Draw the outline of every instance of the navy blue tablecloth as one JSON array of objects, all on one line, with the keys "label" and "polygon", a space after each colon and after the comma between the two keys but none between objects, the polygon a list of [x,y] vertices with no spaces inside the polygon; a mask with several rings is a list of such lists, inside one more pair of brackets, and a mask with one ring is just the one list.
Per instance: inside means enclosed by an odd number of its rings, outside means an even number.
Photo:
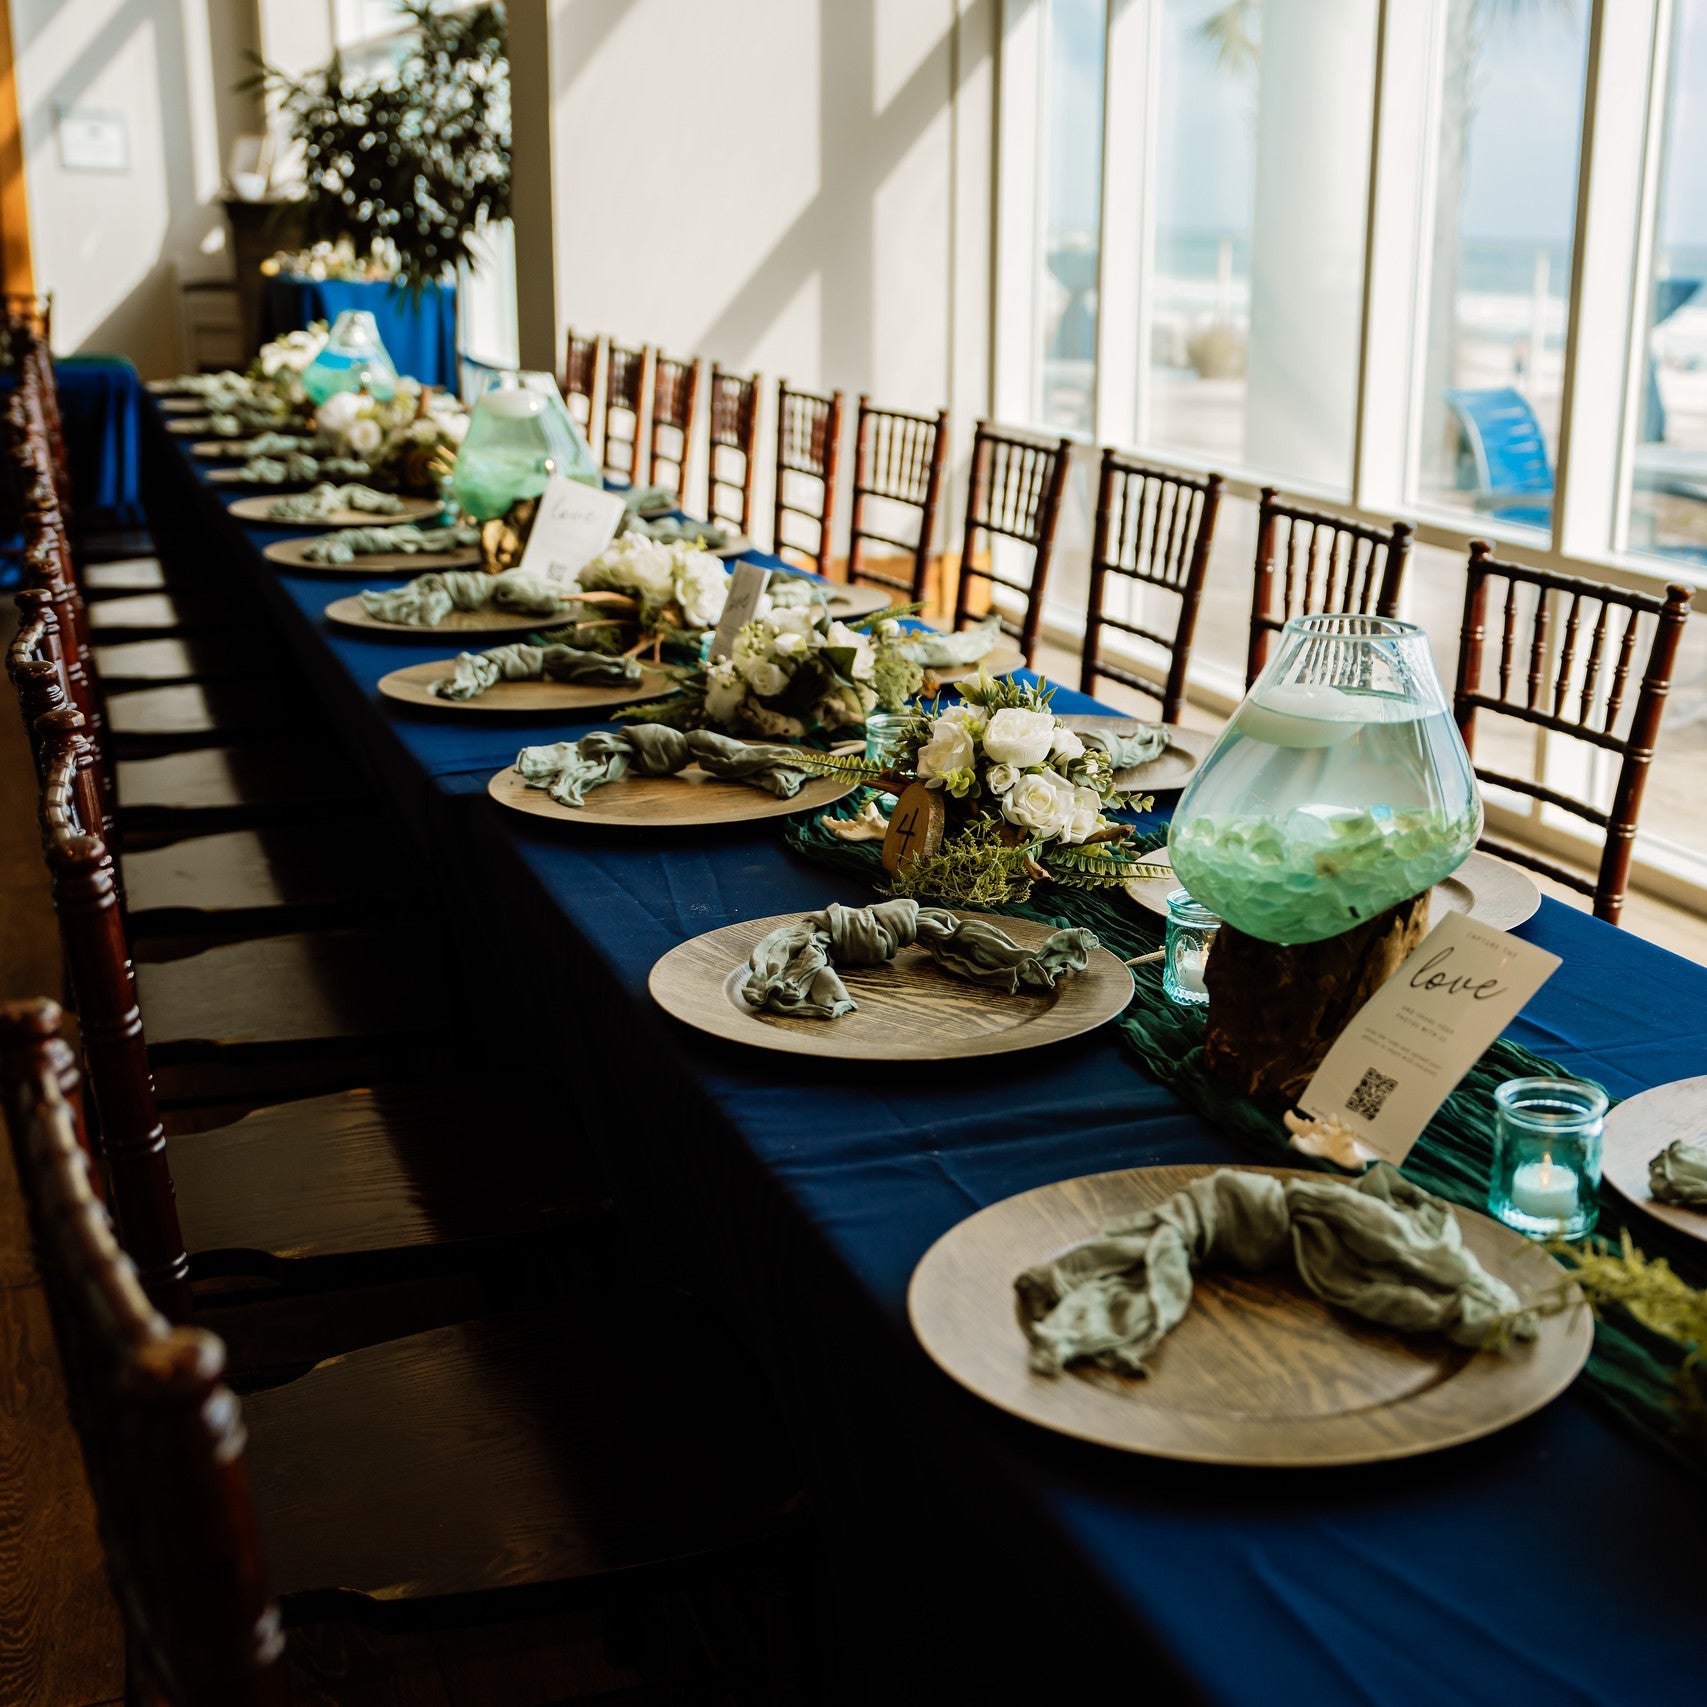
[{"label": "navy blue tablecloth", "polygon": [[[164,523],[257,587],[317,695],[460,898],[468,933],[498,948],[506,976],[483,994],[496,1051],[512,1025],[544,1021],[548,1055],[596,1142],[648,1270],[667,1264],[718,1300],[773,1374],[834,1557],[842,1636],[838,1698],[932,1702],[1108,1699],[1399,1707],[1684,1701],[1700,1693],[1704,1488],[1613,1426],[1578,1390],[1496,1437],[1423,1458],[1333,1471],[1239,1471],[1125,1457],[1055,1437],[986,1408],[928,1364],[908,1329],[904,1295],[913,1266],[937,1236],[980,1207],[1051,1180],[1136,1165],[1244,1159],[1139,1070],[1111,1030],[1032,1054],[928,1067],[859,1067],[744,1051],[663,1017],[645,989],[650,966],[684,938],[744,919],[872,897],[856,885],[788,856],[773,824],[648,836],[543,822],[500,809],[484,790],[521,744],[583,731],[393,706],[374,690],[388,669],[455,651],[440,637],[368,638],[326,626],[321,610],[360,582],[279,572],[257,554],[274,532],[240,527],[158,426],[149,429],[150,500]],[[1521,933],[1565,962],[1513,1028],[1519,1041],[1621,1094],[1707,1070],[1707,970],[1548,900]],[[502,1133],[469,1136],[501,1167]],[[1061,710],[1093,704],[1064,691]]]},{"label": "navy blue tablecloth", "polygon": [[399,374],[454,391],[459,384],[456,345],[456,294],[454,285],[428,285],[417,300],[383,282],[315,280],[288,273],[268,277],[263,299],[262,331],[265,342],[321,319],[329,324],[345,309],[364,309],[374,314],[382,340]]}]

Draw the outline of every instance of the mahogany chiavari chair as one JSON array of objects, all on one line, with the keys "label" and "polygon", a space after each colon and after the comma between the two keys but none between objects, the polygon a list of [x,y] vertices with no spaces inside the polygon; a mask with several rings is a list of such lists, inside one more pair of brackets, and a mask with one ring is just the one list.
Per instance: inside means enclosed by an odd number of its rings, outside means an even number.
[{"label": "mahogany chiavari chair", "polygon": [[[750,535],[752,526],[760,375],[735,375],[712,363],[710,382],[707,520],[733,525],[742,534]],[[734,492],[738,501],[732,508],[722,495]]]},{"label": "mahogany chiavari chair", "polygon": [[[1106,448],[1101,461],[1080,689],[1094,695],[1099,677],[1106,677],[1160,700],[1162,722],[1176,722],[1185,697],[1187,672],[1223,484],[1221,475],[1194,476],[1153,467]],[[1172,636],[1131,619],[1109,615],[1105,609],[1111,574],[1132,586],[1151,588],[1178,600]],[[1111,628],[1162,649],[1170,658],[1164,685],[1102,656],[1103,629]]]},{"label": "mahogany chiavari chair", "polygon": [[633,350],[611,342],[607,346],[601,454],[601,468],[605,475],[623,479],[636,488],[646,482],[644,410],[652,362],[652,349],[647,345]]},{"label": "mahogany chiavari chair", "polygon": [[[1479,781],[1567,812],[1593,826],[1604,840],[1594,880],[1526,850],[1484,836],[1481,846],[1591,897],[1595,916],[1616,925],[1621,917],[1645,785],[1691,600],[1691,589],[1669,584],[1665,598],[1495,560],[1489,543],[1477,541],[1471,547],[1453,706],[1459,729],[1473,757],[1479,713],[1499,714],[1616,757],[1617,770],[1608,811],[1535,780],[1476,766]],[[1486,657],[1491,600],[1498,596],[1497,660]],[[1651,630],[1633,700],[1628,695],[1643,628]]]},{"label": "mahogany chiavari chair", "polygon": [[[826,397],[791,389],[785,380],[778,380],[772,550],[780,556],[789,551],[809,560],[813,571],[826,577],[832,551],[835,490],[844,397],[839,390]],[[816,545],[803,545],[785,537],[785,516],[794,515],[817,526]]]},{"label": "mahogany chiavari chair", "polygon": [[[906,602],[924,602],[948,440],[948,411],[928,417],[875,407],[863,393],[858,400],[848,568],[848,581],[872,583],[896,591]],[[868,524],[868,501],[877,500],[880,518],[887,518],[897,507],[917,510],[919,517],[916,541],[908,542]],[[864,550],[868,541],[893,548],[876,560],[886,564],[897,551],[911,558],[911,572],[903,576],[875,567]]]},{"label": "mahogany chiavari chair", "polygon": [[1274,488],[1263,488],[1261,494],[1246,683],[1248,688],[1266,663],[1272,639],[1293,616],[1316,613],[1350,613],[1396,617],[1414,528],[1398,521],[1387,531],[1338,515],[1284,501]]},{"label": "mahogany chiavari chair", "polygon": [[[1020,624],[1000,615],[1002,632],[1019,642],[1027,664],[1031,665],[1039,633],[1044,595],[1072,451],[1072,441],[1064,437],[1054,444],[993,428],[982,420],[976,427],[953,627],[960,629],[983,614],[972,607],[970,582],[977,579],[1023,595],[1026,607]],[[1021,580],[997,567],[994,552],[997,539],[1009,539],[1032,552],[1030,577]],[[986,536],[992,550],[982,563],[976,555],[979,535]]]},{"label": "mahogany chiavari chair", "polygon": [[[680,504],[686,500],[693,425],[697,406],[700,370],[697,358],[684,361],[666,357],[660,352],[655,358],[653,370],[653,395],[649,441],[651,483],[670,486]],[[660,474],[660,464],[672,470],[670,479]]]},{"label": "mahogany chiavari chair", "polygon": [[355,1349],[239,1402],[225,1381],[226,1349],[216,1336],[160,1312],[114,1238],[84,1141],[77,1075],[60,1038],[58,1009],[43,1002],[0,1007],[0,1093],[126,1636],[133,1707],[285,1707],[284,1628],[327,1620],[401,1629],[495,1621],[626,1593],[778,1552],[793,1539],[796,1480],[761,1378],[679,1295],[660,1296],[655,1309],[671,1322],[668,1358],[605,1310],[566,1315],[560,1304],[442,1327]]},{"label": "mahogany chiavari chair", "polygon": [[[148,1037],[159,1007],[152,968],[133,964],[112,855],[101,837],[87,828],[98,808],[85,737],[73,712],[43,718],[42,826],[53,895],[99,1123],[98,1148],[115,1217],[149,1298],[173,1320],[189,1319],[189,1279],[248,1274],[343,1284],[354,1278],[397,1278],[413,1269],[443,1268],[445,1251],[509,1237],[538,1213],[503,1195],[499,1171],[474,1167],[462,1135],[490,1090],[461,1093],[453,1077],[427,1086],[349,1090],[257,1108],[238,1121],[168,1142],[159,1108]],[[266,1025],[270,1003],[292,996],[287,985],[231,998],[249,1013],[232,1017]],[[540,1170],[530,1166],[529,1200],[542,1201]]]},{"label": "mahogany chiavari chair", "polygon": [[571,330],[566,333],[565,363],[562,390],[566,406],[585,436],[595,456],[595,406],[601,339],[598,335],[583,338]]}]

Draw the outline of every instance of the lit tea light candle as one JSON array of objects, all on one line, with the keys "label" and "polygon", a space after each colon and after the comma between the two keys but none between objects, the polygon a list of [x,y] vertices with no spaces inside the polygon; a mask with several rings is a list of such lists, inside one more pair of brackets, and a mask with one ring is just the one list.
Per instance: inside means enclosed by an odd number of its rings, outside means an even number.
[{"label": "lit tea light candle", "polygon": [[1207,995],[1204,973],[1204,957],[1185,954],[1180,956],[1176,964],[1176,980],[1183,989],[1201,995]]},{"label": "lit tea light candle", "polygon": [[1567,1221],[1577,1212],[1580,1185],[1577,1176],[1572,1170],[1544,1157],[1540,1160],[1521,1164],[1513,1172],[1509,1194],[1511,1206],[1520,1213],[1542,1221]]}]

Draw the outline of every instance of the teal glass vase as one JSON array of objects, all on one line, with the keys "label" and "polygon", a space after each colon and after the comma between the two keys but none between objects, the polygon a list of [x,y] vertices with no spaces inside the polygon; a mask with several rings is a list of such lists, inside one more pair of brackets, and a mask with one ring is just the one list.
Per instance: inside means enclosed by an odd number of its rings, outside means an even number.
[{"label": "teal glass vase", "polygon": [[1245,935],[1276,944],[1301,944],[1336,936],[1427,890],[1454,870],[1474,846],[1483,825],[1480,793],[1422,628],[1394,619],[1356,615],[1316,615],[1288,622],[1271,658],[1185,791],[1170,825],[1169,854],[1175,872],[1194,898]]},{"label": "teal glass vase", "polygon": [[339,314],[322,349],[302,373],[302,385],[307,396],[317,406],[338,392],[364,390],[384,402],[395,396],[399,375],[381,339],[373,313],[363,310],[345,310]]},{"label": "teal glass vase", "polygon": [[549,375],[502,373],[475,400],[467,432],[457,454],[450,492],[459,508],[478,523],[504,517],[518,501],[541,496],[552,473],[598,488],[602,486],[601,474],[584,439]]}]

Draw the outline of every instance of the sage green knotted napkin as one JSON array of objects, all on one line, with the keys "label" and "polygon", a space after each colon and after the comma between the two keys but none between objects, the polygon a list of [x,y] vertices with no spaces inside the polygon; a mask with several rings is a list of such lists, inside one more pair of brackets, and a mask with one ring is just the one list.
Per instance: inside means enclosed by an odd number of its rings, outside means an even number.
[{"label": "sage green knotted napkin", "polygon": [[703,522],[672,516],[651,519],[625,513],[619,533],[636,532],[655,542],[669,544],[684,542],[708,551],[716,551],[728,544],[735,536],[734,532],[720,524]]},{"label": "sage green knotted napkin", "polygon": [[635,519],[642,517],[642,511],[673,511],[678,505],[678,494],[669,487],[657,484],[630,488],[621,493],[625,504],[624,516],[617,529],[617,538],[632,526]]},{"label": "sage green knotted napkin", "polygon": [[317,440],[310,437],[296,434],[268,431],[257,435],[250,440],[247,447],[247,455],[251,458],[286,456],[294,452],[312,453]]},{"label": "sage green knotted napkin", "polygon": [[621,779],[632,771],[648,776],[674,775],[693,763],[720,780],[742,781],[786,800],[795,797],[808,774],[800,765],[801,750],[783,746],[744,743],[710,730],[682,732],[661,724],[641,724],[619,730],[594,732],[576,741],[522,749],[513,767],[529,786],[546,790],[552,799],[567,807],[582,807],[586,791]]},{"label": "sage green knotted napkin", "polygon": [[474,699],[500,681],[546,680],[587,684],[639,685],[644,675],[637,659],[582,650],[566,645],[539,646],[522,643],[491,648],[478,653],[463,652],[455,661],[453,675],[432,684],[431,691],[439,697],[458,702]]},{"label": "sage green knotted napkin", "polygon": [[907,656],[923,668],[959,668],[978,663],[992,652],[1002,639],[999,616],[991,615],[974,628],[952,633],[921,632],[905,636],[901,644]]},{"label": "sage green knotted napkin", "polygon": [[452,610],[475,611],[489,608],[521,615],[554,615],[563,602],[558,586],[540,575],[517,568],[493,576],[480,571],[439,570],[416,577],[401,588],[390,590],[365,590],[359,595],[365,612],[381,620],[411,626],[436,627]]},{"label": "sage green knotted napkin", "polygon": [[392,553],[403,555],[433,554],[477,546],[481,540],[479,528],[454,525],[425,528],[413,522],[386,526],[341,529],[315,538],[303,547],[301,557],[308,562],[332,564],[349,563],[359,556]]},{"label": "sage green knotted napkin", "polygon": [[1655,1156],[1649,1164],[1649,1191],[1655,1200],[1683,1207],[1707,1209],[1707,1148],[1678,1139]]},{"label": "sage green knotted napkin", "polygon": [[880,964],[914,943],[926,949],[943,969],[965,980],[1013,994],[1022,989],[1052,989],[1058,979],[1083,970],[1100,940],[1084,928],[1055,931],[1038,950],[1025,949],[993,925],[979,919],[963,919],[947,909],[923,907],[910,898],[898,898],[858,909],[837,903],[769,933],[752,950],[741,997],[750,1007],[793,1017],[833,1019],[858,1008],[834,968]]},{"label": "sage green knotted napkin", "polygon": [[1103,728],[1080,728],[1075,730],[1087,747],[1096,747],[1108,754],[1113,769],[1117,772],[1146,764],[1161,756],[1168,744],[1166,728],[1160,724],[1139,724],[1132,730],[1119,732]]},{"label": "sage green knotted napkin", "polygon": [[319,457],[300,451],[291,451],[282,456],[255,454],[252,449],[250,459],[238,470],[239,478],[252,483],[272,485],[342,479],[359,479],[371,473],[370,466],[364,460],[341,457]]},{"label": "sage green knotted napkin", "polygon": [[1115,1220],[1100,1235],[1018,1275],[1015,1281],[1034,1369],[1048,1376],[1081,1359],[1126,1374],[1145,1374],[1144,1361],[1189,1310],[1196,1268],[1221,1265],[1257,1273],[1291,1260],[1304,1283],[1325,1302],[1406,1333],[1433,1332],[1471,1348],[1493,1348],[1506,1337],[1533,1338],[1536,1319],[1509,1285],[1488,1273],[1466,1247],[1451,1208],[1382,1163],[1356,1182],[1276,1176],[1224,1168],[1201,1178],[1153,1209]]},{"label": "sage green knotted napkin", "polygon": [[381,492],[362,484],[336,485],[323,481],[305,492],[280,498],[269,509],[269,518],[281,520],[311,520],[323,518],[340,510],[351,510],[374,514],[395,514],[403,508],[402,499],[394,494]]}]

